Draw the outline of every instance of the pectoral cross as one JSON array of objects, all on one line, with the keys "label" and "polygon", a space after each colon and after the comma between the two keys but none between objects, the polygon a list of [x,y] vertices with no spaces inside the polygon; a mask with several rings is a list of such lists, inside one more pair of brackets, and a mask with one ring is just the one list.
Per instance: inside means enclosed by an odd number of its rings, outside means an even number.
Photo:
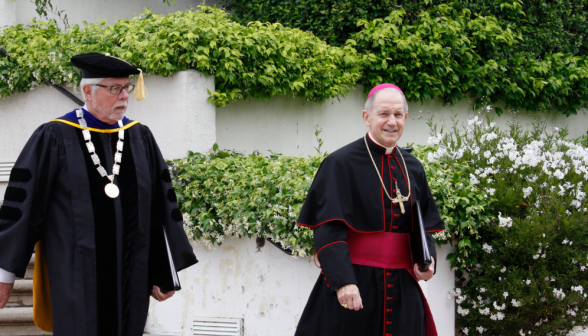
[{"label": "pectoral cross", "polygon": [[404,202],[409,200],[409,198],[405,196],[402,196],[402,195],[398,186],[397,181],[396,182],[396,195],[397,197],[393,199],[392,200],[393,203],[398,203],[400,207],[402,215],[403,214],[405,213],[405,209],[403,203]]}]

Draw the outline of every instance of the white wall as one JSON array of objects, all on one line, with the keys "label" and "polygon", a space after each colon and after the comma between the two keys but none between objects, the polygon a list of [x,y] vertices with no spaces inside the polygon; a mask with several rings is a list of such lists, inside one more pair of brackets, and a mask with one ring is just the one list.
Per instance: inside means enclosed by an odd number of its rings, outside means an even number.
[{"label": "white wall", "polygon": [[[165,14],[181,10],[188,10],[191,8],[196,8],[204,2],[201,0],[175,0],[175,4],[170,0],[170,7],[161,0],[129,0],[125,1],[113,0],[102,0],[98,1],[84,0],[52,0],[51,2],[56,10],[64,10],[67,15],[70,26],[78,23],[81,27],[84,20],[90,23],[100,20],[106,20],[108,24],[113,24],[115,20],[119,19],[132,18],[144,12],[144,7],[148,7],[152,13]],[[16,23],[29,24],[35,16],[45,22],[46,18],[40,18],[35,9],[35,5],[28,0],[0,0],[0,2],[12,1],[16,3]],[[211,6],[216,5],[220,8],[220,0],[206,0],[206,5]],[[49,14],[49,18],[55,18],[61,27],[63,28],[62,20],[53,14]]]},{"label": "white wall", "polygon": [[[363,136],[367,129],[363,122],[361,115],[367,94],[363,93],[362,86],[358,86],[347,98],[321,104],[310,103],[300,98],[294,99],[282,96],[272,97],[269,103],[250,99],[233,103],[225,107],[217,109],[217,135],[220,148],[237,150],[249,153],[255,150],[265,151],[270,150],[289,155],[307,155],[317,153],[314,148],[317,144],[314,134],[314,126],[318,124],[323,130],[320,136],[324,142],[324,150],[331,152]],[[475,114],[471,107],[471,102],[464,100],[455,106],[446,108],[440,101],[429,101],[422,105],[418,103],[409,103],[409,112],[403,135],[399,142],[402,147],[409,143],[425,144],[429,136],[429,128],[426,123],[429,118],[436,113],[435,122],[451,124],[451,117],[456,113],[458,119],[464,121],[471,115]],[[547,119],[550,126],[568,126],[572,136],[577,137],[588,132],[588,115],[585,110],[576,115],[568,118],[562,115],[543,115],[539,117]],[[522,112],[514,116],[525,125],[538,116]],[[497,117],[493,111],[489,114],[495,117],[498,124],[503,126],[513,115],[505,113],[502,117]]]},{"label": "white wall", "polygon": [[[293,335],[307,300],[320,272],[311,258],[292,258],[267,242],[258,252],[255,239],[243,239],[227,239],[216,250],[211,251],[200,245],[193,248],[201,263],[180,273],[180,279],[183,289],[167,301],[160,303],[152,299],[146,332],[151,333],[168,332],[174,335],[189,336],[194,317],[210,317],[243,318],[244,324],[245,336],[282,336]],[[425,284],[425,289],[440,336],[454,336],[454,312],[453,301],[447,301],[448,290],[453,287],[453,273],[449,271],[449,267],[445,257],[451,250],[448,245],[439,249],[440,264],[437,273],[433,279]]]},{"label": "white wall", "polygon": [[0,0],[0,30],[5,26],[14,25],[16,22],[16,2],[9,0]]},{"label": "white wall", "polygon": [[[215,106],[207,101],[207,90],[214,91],[214,77],[207,77],[196,71],[191,70],[178,73],[171,77],[147,76],[144,80],[150,97],[139,102],[130,97],[126,116],[133,120],[137,120],[151,129],[165,158],[170,159],[187,156],[189,150],[196,151],[207,151],[216,142],[215,113]],[[0,100],[0,158],[12,159],[17,157],[34,130],[42,124],[67,113],[78,107],[76,104],[51,87],[41,86],[27,93],[16,94]],[[0,199],[3,199],[6,183],[0,183]]]}]

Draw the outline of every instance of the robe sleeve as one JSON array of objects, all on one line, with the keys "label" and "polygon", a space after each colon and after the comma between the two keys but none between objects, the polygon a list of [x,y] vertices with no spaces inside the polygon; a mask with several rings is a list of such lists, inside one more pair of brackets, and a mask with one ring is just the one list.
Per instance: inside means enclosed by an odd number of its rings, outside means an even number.
[{"label": "robe sleeve", "polygon": [[333,221],[323,224],[314,229],[314,239],[315,251],[317,251],[317,256],[322,268],[322,273],[330,289],[334,292],[339,288],[349,284],[357,284],[357,282],[351,260],[347,240],[347,225],[340,221]]},{"label": "robe sleeve", "polygon": [[14,273],[16,277],[23,277],[37,241],[41,238],[45,227],[45,219],[50,207],[55,180],[60,169],[60,160],[65,151],[61,138],[57,136],[54,129],[49,123],[41,126],[34,132],[23,149],[11,171],[9,182],[0,211],[0,268],[9,272]]},{"label": "robe sleeve", "polygon": [[182,270],[197,263],[198,261],[193,251],[183,227],[183,220],[182,215],[178,207],[176,194],[171,183],[171,177],[168,167],[150,130],[145,126],[143,126],[143,139],[148,153],[148,157],[151,174],[152,188],[151,223],[152,229],[165,225],[176,272]]}]

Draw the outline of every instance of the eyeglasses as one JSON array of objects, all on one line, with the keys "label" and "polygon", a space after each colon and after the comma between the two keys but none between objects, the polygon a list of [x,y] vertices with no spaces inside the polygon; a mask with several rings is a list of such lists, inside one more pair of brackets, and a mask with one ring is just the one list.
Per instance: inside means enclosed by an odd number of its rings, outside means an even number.
[{"label": "eyeglasses", "polygon": [[131,84],[124,86],[106,86],[99,84],[92,84],[92,85],[101,87],[106,88],[108,88],[110,93],[114,95],[118,95],[121,93],[123,89],[127,91],[127,93],[131,93],[135,89],[135,85]]}]

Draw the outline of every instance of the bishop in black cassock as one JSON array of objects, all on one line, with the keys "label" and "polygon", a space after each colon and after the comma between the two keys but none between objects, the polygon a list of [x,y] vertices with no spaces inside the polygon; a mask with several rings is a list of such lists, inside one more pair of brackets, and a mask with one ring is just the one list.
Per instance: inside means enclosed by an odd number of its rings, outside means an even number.
[{"label": "bishop in black cassock", "polygon": [[343,147],[326,157],[316,175],[298,220],[298,224],[313,228],[315,249],[322,271],[313,289],[296,331],[296,336],[432,336],[437,334],[431,313],[417,280],[428,280],[433,276],[434,266],[427,272],[421,272],[413,266],[409,236],[418,226],[415,201],[420,201],[425,226],[427,244],[434,260],[436,257],[434,240],[431,234],[445,229],[427,182],[422,164],[406,150],[398,147],[397,143],[403,131],[408,108],[402,91],[395,85],[383,84],[376,87],[370,92],[363,115],[369,131],[365,136]]},{"label": "bishop in black cassock", "polygon": [[[36,244],[37,250],[34,282],[35,320],[45,330],[50,329],[57,336],[138,336],[143,334],[147,316],[150,293],[160,300],[171,296],[154,287],[151,275],[166,271],[153,266],[149,256],[168,252],[164,250],[153,251],[151,239],[166,229],[175,270],[179,271],[197,262],[182,225],[182,220],[166,163],[149,128],[123,116],[130,91],[135,87],[127,80],[130,74],[139,74],[138,87],[142,82],[141,70],[112,56],[93,53],[75,56],[71,61],[83,70],[83,80],[96,79],[83,87],[88,100],[86,106],[40,126],[33,134],[22,151],[13,169],[0,213],[0,268],[3,273],[23,277]],[[105,194],[106,185],[120,192]],[[46,301],[38,303],[38,296],[44,296]],[[104,174],[100,172],[99,166],[105,169]]]}]

